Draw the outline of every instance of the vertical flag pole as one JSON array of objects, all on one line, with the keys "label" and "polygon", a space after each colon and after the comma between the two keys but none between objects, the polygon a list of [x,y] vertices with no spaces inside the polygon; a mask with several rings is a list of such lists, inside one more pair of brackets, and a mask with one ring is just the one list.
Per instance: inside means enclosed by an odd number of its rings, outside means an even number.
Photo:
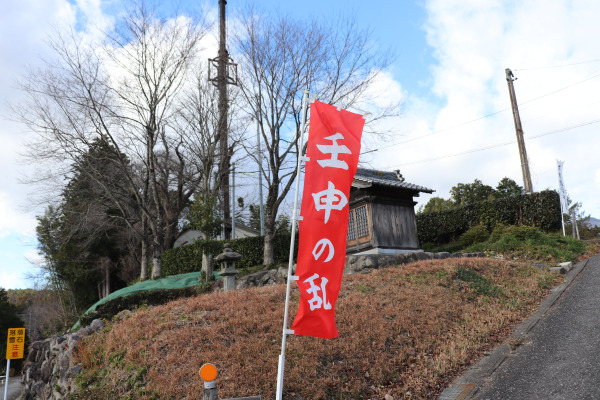
[{"label": "vertical flag pole", "polygon": [[10,367],[10,363],[11,359],[7,359],[6,377],[5,381],[4,400],[7,400],[8,388],[9,381]]},{"label": "vertical flag pole", "polygon": [[298,209],[299,187],[302,158],[302,153],[304,138],[304,133],[306,129],[308,106],[308,99],[309,93],[307,88],[303,94],[302,113],[302,121],[298,149],[298,156],[294,205],[292,217],[291,238],[288,269],[285,306],[282,337],[281,354],[279,355],[276,397],[276,400],[282,400],[283,381],[285,362],[286,338],[289,332],[287,328],[288,324],[289,305],[289,301],[291,286],[293,261],[295,242],[296,224],[298,213]]}]

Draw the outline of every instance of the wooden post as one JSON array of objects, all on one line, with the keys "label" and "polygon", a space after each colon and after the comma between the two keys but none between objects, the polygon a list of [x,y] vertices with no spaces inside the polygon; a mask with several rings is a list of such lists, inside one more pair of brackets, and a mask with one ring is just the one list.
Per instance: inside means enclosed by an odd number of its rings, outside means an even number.
[{"label": "wooden post", "polygon": [[105,295],[104,297],[108,296],[110,293],[110,259],[106,259],[105,262]]},{"label": "wooden post", "polygon": [[206,282],[203,283],[208,283],[214,279],[213,275],[214,267],[213,257],[212,254],[203,252],[202,255],[202,271],[204,271],[206,275]]},{"label": "wooden post", "polygon": [[516,79],[510,69],[506,68],[505,70],[506,78],[508,85],[514,120],[520,156],[524,185],[524,189],[526,193],[533,193],[530,173],[528,163],[528,161],[520,118],[518,108],[513,82]]}]

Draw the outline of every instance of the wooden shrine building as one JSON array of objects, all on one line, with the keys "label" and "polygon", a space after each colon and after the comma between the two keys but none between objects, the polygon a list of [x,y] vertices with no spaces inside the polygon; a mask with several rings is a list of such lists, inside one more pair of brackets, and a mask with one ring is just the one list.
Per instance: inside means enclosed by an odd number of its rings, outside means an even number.
[{"label": "wooden shrine building", "polygon": [[420,250],[418,239],[414,207],[417,203],[413,199],[421,193],[433,193],[435,190],[406,182],[399,170],[388,172],[358,168],[352,184],[349,202],[350,212],[347,242],[347,254],[391,254],[416,251]]}]

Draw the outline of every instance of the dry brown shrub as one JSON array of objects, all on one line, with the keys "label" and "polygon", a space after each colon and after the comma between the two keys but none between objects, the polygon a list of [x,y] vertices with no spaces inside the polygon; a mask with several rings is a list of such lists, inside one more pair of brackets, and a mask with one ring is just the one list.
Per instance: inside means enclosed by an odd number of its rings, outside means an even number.
[{"label": "dry brown shrub", "polygon": [[[547,291],[540,282],[549,282],[548,273],[536,268],[491,259],[456,259],[427,261],[375,271],[369,274],[345,276],[336,309],[340,337],[332,340],[295,336],[288,337],[284,399],[383,399],[387,393],[395,399],[434,399],[454,377],[487,350],[505,338],[513,326],[534,310]],[[152,391],[162,398],[179,399],[198,399],[203,387],[197,371],[206,362],[214,363],[219,371],[217,384],[221,398],[262,394],[264,399],[274,398],[278,356],[280,347],[285,291],[284,284],[268,287],[207,295],[181,300],[139,312],[86,342],[82,359],[87,373],[101,364],[112,370],[134,366],[147,369],[144,390],[128,393],[133,398],[150,398]],[[498,296],[478,295],[466,282],[455,279],[458,266],[477,272],[502,290]],[[293,319],[298,302],[298,291],[293,289],[290,309]],[[110,364],[109,357],[124,352],[121,365]],[[98,389],[97,399],[106,396],[106,389]],[[107,381],[112,391],[119,382]],[[100,355],[104,360],[93,360],[92,354]]]}]

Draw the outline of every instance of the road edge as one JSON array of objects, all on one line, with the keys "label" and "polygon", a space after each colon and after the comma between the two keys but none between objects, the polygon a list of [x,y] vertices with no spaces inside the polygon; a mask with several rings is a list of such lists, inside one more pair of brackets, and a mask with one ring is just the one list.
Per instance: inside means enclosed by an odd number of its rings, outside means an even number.
[{"label": "road edge", "polygon": [[553,288],[552,291],[541,304],[537,311],[522,323],[518,325],[510,336],[508,340],[501,344],[470,368],[441,393],[437,400],[462,400],[469,399],[477,393],[487,378],[493,374],[496,370],[524,340],[530,331],[536,326],[546,313],[571,285],[584,269],[587,265],[590,258],[577,263],[565,276],[565,281],[561,284]]}]

